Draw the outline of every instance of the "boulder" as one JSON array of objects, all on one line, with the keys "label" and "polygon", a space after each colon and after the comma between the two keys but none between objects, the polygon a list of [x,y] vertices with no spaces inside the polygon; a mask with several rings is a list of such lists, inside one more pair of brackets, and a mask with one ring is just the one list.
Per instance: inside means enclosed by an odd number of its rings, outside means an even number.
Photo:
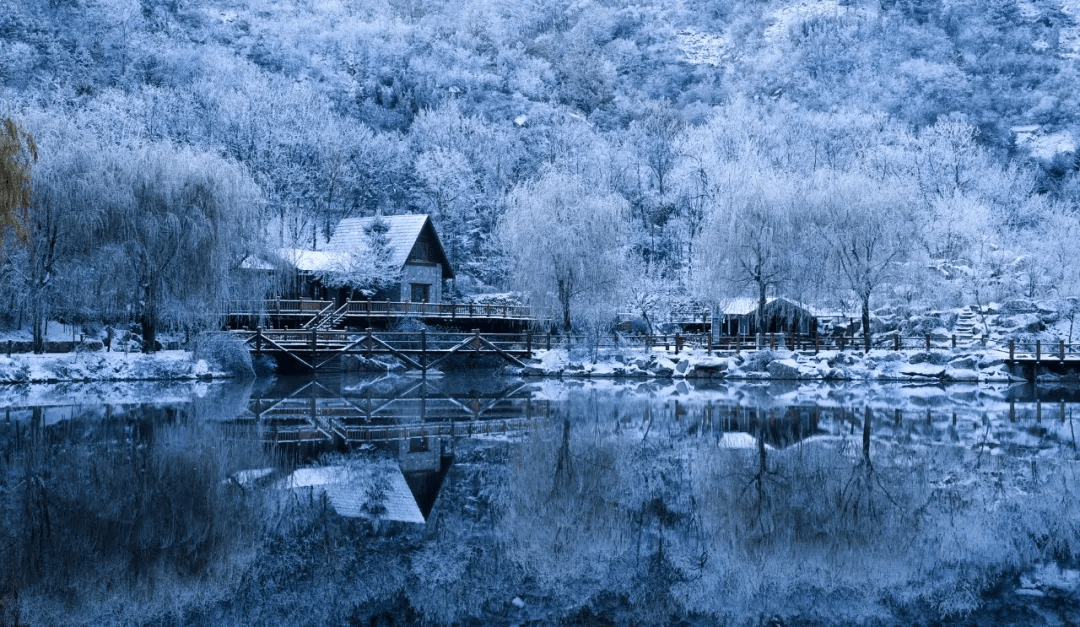
[{"label": "boulder", "polygon": [[685,375],[687,370],[689,366],[689,361],[686,359],[682,359],[675,365],[675,372],[681,375]]},{"label": "boulder", "polygon": [[1001,304],[998,308],[998,312],[1002,314],[1033,314],[1038,312],[1038,307],[1032,301],[1024,299],[1012,299]]},{"label": "boulder", "polygon": [[786,359],[770,361],[766,369],[772,379],[779,379],[798,380],[800,377],[800,365],[794,360]]},{"label": "boulder", "polygon": [[920,351],[910,355],[908,359],[908,364],[921,364],[944,365],[948,363],[951,356],[949,353],[941,351]]},{"label": "boulder", "polygon": [[929,363],[910,363],[897,370],[902,375],[911,377],[930,378],[935,378],[939,379],[943,377],[946,371],[946,367],[942,365],[936,365]]},{"label": "boulder", "polygon": [[943,379],[949,381],[956,381],[977,382],[979,379],[979,372],[975,370],[950,367],[946,369]]},{"label": "boulder", "polygon": [[970,355],[955,359],[949,362],[948,361],[948,366],[953,369],[972,370],[977,367],[977,360],[975,356],[970,356]]}]

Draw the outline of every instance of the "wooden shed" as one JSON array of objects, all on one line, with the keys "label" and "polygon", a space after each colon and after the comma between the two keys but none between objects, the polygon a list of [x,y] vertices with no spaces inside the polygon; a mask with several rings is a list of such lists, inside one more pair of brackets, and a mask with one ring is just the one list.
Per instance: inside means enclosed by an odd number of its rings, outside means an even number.
[{"label": "wooden shed", "polygon": [[[764,311],[765,333],[770,334],[811,337],[818,333],[819,317],[813,307],[786,298],[772,297],[766,299]],[[733,337],[754,337],[757,333],[758,300],[754,298],[738,298],[729,301],[715,311],[713,315],[712,333],[715,341]]]}]

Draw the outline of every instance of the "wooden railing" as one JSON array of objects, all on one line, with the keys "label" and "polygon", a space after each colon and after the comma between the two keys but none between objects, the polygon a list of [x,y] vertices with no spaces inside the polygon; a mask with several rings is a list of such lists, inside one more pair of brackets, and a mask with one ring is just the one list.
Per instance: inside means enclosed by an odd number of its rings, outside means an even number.
[{"label": "wooden railing", "polygon": [[[548,317],[548,312],[527,306],[499,304],[457,303],[427,303],[365,300],[361,301],[348,301],[344,306],[343,317],[435,317],[447,319],[487,319],[500,318],[522,320],[542,319]],[[237,301],[230,303],[227,315],[238,316],[319,314],[333,305],[332,301],[275,299],[263,301]]]}]

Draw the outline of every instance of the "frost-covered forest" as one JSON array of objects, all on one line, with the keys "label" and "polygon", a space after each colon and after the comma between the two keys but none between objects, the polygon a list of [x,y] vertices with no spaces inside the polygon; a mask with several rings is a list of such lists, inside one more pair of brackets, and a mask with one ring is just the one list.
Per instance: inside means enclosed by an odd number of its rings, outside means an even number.
[{"label": "frost-covered forest", "polygon": [[784,295],[857,312],[886,306],[943,307],[1020,297],[1065,301],[1079,292],[1080,270],[1073,252],[1079,231],[1080,178],[1075,144],[1080,31],[1075,0],[855,0],[807,2],[560,0],[296,0],[3,0],[0,4],[0,116],[12,119],[36,140],[32,203],[20,235],[3,247],[4,313],[23,324],[47,318],[97,323],[145,314],[173,328],[210,327],[226,299],[257,295],[238,270],[245,256],[284,246],[309,247],[345,217],[412,212],[430,213],[457,272],[454,296],[518,289],[521,300],[567,310],[575,324],[608,320],[616,310],[648,314],[678,302],[714,303],[737,296]]}]

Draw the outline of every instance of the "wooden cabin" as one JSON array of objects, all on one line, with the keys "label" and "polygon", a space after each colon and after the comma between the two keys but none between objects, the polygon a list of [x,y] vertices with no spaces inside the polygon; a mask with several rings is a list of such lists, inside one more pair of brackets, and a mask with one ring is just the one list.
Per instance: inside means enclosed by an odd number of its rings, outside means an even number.
[{"label": "wooden cabin", "polygon": [[[286,249],[278,252],[283,263],[295,272],[295,280],[283,296],[295,298],[299,297],[344,302],[349,299],[369,298],[376,301],[440,303],[443,299],[443,281],[454,277],[454,273],[429,216],[409,214],[345,219],[339,223],[329,241],[316,250]],[[393,284],[378,290],[364,290],[362,286],[349,283],[353,277],[369,274],[374,270],[385,272],[393,278]]]}]

